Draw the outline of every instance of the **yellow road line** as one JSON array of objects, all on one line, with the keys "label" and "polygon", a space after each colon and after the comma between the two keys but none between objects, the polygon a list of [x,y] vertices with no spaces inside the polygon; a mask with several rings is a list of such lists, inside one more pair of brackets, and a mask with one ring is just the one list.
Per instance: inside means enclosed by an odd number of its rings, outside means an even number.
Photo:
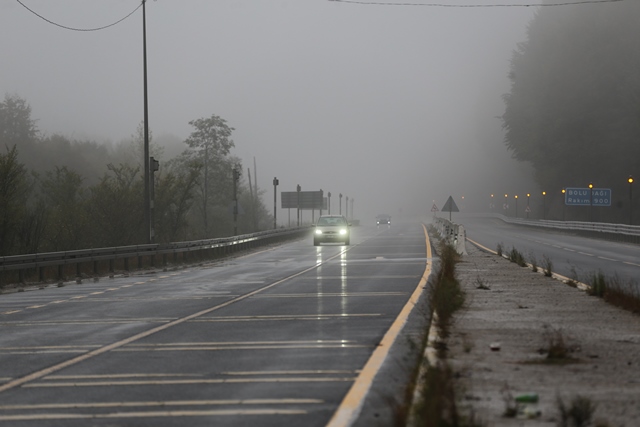
[{"label": "yellow road line", "polygon": [[304,415],[308,411],[300,410],[268,409],[246,409],[242,410],[212,410],[190,411],[160,411],[138,412],[123,412],[104,414],[33,414],[0,416],[0,421],[24,421],[47,420],[89,419],[115,419],[138,418],[165,417],[199,417],[222,416],[241,416],[245,415],[249,416],[264,415]]},{"label": "yellow road line", "polygon": [[276,377],[272,378],[225,378],[203,379],[178,379],[156,380],[132,380],[110,381],[89,381],[57,382],[55,381],[24,384],[22,388],[45,388],[68,387],[98,387],[129,386],[156,385],[156,386],[177,385],[221,384],[273,383],[309,383],[340,382],[350,382],[354,381],[355,377]]},{"label": "yellow road line", "polygon": [[327,427],[340,427],[349,426],[361,410],[365,398],[371,387],[374,378],[380,369],[390,350],[393,343],[399,335],[411,312],[417,303],[426,286],[432,267],[432,257],[430,244],[426,228],[423,224],[423,230],[426,242],[427,258],[427,263],[423,275],[409,300],[405,305],[399,315],[389,329],[378,346],[369,359],[354,383],[344,398],[328,424]]},{"label": "yellow road line", "polygon": [[73,403],[26,404],[0,405],[0,410],[18,410],[65,409],[90,408],[116,408],[121,407],[125,408],[136,407],[178,406],[197,406],[220,405],[260,405],[321,404],[325,401],[318,399],[306,399],[284,398],[282,399],[231,399],[209,400],[160,401],[145,401],[123,402]]}]

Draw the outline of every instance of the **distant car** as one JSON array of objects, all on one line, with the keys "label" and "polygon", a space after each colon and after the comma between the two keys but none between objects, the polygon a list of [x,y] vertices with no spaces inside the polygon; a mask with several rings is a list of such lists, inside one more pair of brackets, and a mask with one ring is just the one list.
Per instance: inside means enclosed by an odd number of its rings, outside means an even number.
[{"label": "distant car", "polygon": [[383,225],[391,226],[391,218],[390,216],[385,214],[381,214],[376,217],[376,222],[378,226]]},{"label": "distant car", "polygon": [[322,215],[319,218],[315,226],[314,237],[314,246],[318,246],[322,243],[342,243],[345,245],[350,245],[350,225],[345,217],[341,215]]}]

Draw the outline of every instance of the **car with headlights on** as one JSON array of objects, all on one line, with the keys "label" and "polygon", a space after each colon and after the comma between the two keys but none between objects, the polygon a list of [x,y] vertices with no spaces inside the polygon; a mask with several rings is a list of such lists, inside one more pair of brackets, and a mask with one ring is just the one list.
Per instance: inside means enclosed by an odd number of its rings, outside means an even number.
[{"label": "car with headlights on", "polygon": [[391,226],[391,216],[386,214],[381,214],[376,217],[376,223],[378,227],[381,225]]},{"label": "car with headlights on", "polygon": [[319,218],[315,226],[314,235],[314,246],[318,246],[322,243],[341,243],[345,245],[350,245],[350,224],[344,216],[340,215],[322,215]]}]

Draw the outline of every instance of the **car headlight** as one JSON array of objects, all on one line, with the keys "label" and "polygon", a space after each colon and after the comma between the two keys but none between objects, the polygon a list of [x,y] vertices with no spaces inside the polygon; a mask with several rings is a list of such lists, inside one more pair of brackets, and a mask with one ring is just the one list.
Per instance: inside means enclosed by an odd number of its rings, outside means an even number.
[{"label": "car headlight", "polygon": [[347,234],[347,230],[345,229],[340,229],[339,233],[342,235],[346,235]]},{"label": "car headlight", "polygon": [[319,234],[318,235],[322,234],[322,231],[320,229],[316,229],[315,234]]}]

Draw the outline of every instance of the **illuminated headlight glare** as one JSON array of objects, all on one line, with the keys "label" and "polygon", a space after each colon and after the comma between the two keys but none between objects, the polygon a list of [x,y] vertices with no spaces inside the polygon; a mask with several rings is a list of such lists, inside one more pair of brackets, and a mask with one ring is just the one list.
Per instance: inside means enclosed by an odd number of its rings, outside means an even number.
[{"label": "illuminated headlight glare", "polygon": [[322,231],[318,229],[316,229],[315,233],[320,235],[321,233],[322,235]]},{"label": "illuminated headlight glare", "polygon": [[339,233],[342,235],[343,235],[347,234],[347,230],[345,229],[340,229]]}]

